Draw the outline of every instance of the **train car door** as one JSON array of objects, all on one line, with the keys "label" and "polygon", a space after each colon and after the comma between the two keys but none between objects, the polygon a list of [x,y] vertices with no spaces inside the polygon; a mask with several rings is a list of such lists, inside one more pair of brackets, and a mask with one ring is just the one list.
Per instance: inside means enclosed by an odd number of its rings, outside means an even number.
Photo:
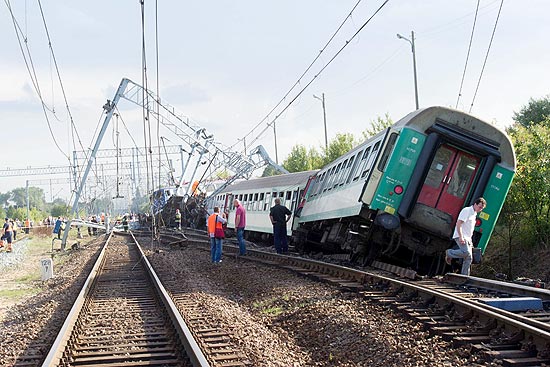
[{"label": "train car door", "polygon": [[442,145],[437,151],[433,160],[419,196],[418,202],[429,206],[450,214],[455,222],[459,213],[463,206],[472,183],[480,163],[480,158],[477,157],[448,145]]}]

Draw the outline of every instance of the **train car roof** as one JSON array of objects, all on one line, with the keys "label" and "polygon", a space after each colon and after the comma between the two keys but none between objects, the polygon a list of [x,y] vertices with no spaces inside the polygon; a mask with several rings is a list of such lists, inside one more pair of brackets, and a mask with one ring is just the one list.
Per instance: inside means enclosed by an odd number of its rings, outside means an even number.
[{"label": "train car roof", "polygon": [[510,139],[506,133],[494,124],[484,121],[465,112],[445,107],[437,106],[417,110],[410,113],[398,121],[393,126],[394,128],[405,127],[405,126],[416,130],[425,133],[437,122],[440,122],[460,130],[484,140],[489,141],[497,145],[501,156],[501,164],[513,170],[516,168],[516,160],[513,145]]},{"label": "train car roof", "polygon": [[314,175],[320,170],[312,170],[308,171],[305,171],[279,175],[266,177],[255,178],[247,180],[243,180],[232,184],[225,189],[224,192],[229,192],[245,190],[267,188],[265,189],[278,188],[283,188],[306,183],[309,177]]}]

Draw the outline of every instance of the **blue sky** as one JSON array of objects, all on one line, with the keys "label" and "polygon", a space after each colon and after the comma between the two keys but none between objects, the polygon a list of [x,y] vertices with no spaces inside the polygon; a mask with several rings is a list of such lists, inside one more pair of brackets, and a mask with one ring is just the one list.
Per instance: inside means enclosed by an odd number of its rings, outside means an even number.
[{"label": "blue sky", "polygon": [[[149,86],[156,91],[157,81],[162,100],[174,106],[196,124],[205,127],[226,145],[234,144],[262,120],[296,82],[351,11],[358,0],[318,1],[220,1],[202,2],[158,1],[158,75],[155,50],[155,2],[145,0],[146,49]],[[352,133],[359,136],[376,117],[388,114],[395,121],[415,109],[411,51],[409,43],[396,37],[396,32],[410,38],[411,29],[415,31],[418,84],[420,107],[439,105],[455,107],[467,53],[477,0],[390,0],[289,108],[277,120],[278,157],[281,162],[296,143],[318,147],[324,144],[322,104],[312,96],[325,93],[329,140],[337,133]],[[90,147],[105,101],[112,98],[121,79],[125,77],[141,84],[142,48],[141,14],[138,1],[58,1],[41,2],[72,116],[85,149]],[[63,153],[55,146],[20,50],[10,13],[5,2],[0,7],[0,31],[3,38],[0,61],[0,118],[2,129],[2,167],[18,168],[68,164],[65,156],[74,150],[68,134],[67,112],[50,54],[38,2],[11,0],[12,11],[28,42],[45,103],[56,112],[57,120],[50,114],[51,128]],[[550,2],[546,0],[506,0],[504,4],[472,112],[476,116],[503,126],[511,124],[513,114],[532,98],[540,98],[550,94],[550,44],[547,37],[550,32]],[[466,111],[470,108],[501,1],[481,0],[459,108]],[[351,38],[383,2],[363,0],[314,65],[281,106],[286,105]],[[143,125],[140,111],[126,101],[118,105],[133,137],[139,144],[143,142]],[[25,184],[26,177],[0,178],[0,193]],[[257,139],[275,160],[272,129]],[[129,147],[134,144],[125,132],[120,134],[121,146]],[[113,147],[111,130],[101,148]]]}]

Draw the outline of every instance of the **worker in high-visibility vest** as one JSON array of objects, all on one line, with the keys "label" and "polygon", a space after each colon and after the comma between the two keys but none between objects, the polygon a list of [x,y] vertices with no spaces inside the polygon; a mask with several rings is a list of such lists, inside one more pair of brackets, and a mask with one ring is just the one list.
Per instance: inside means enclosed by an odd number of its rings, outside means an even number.
[{"label": "worker in high-visibility vest", "polygon": [[26,234],[29,234],[30,225],[30,221],[29,218],[26,218],[25,222],[25,226],[24,230]]},{"label": "worker in high-visibility vest", "polygon": [[180,209],[176,209],[175,218],[176,228],[177,226],[178,230],[181,230],[181,214],[179,210]]}]

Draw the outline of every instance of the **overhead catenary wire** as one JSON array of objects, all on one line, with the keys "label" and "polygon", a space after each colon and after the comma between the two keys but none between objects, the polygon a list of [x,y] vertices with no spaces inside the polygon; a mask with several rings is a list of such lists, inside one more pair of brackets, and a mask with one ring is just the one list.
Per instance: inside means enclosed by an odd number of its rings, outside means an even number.
[{"label": "overhead catenary wire", "polygon": [[[42,0],[38,0],[40,12],[48,42],[51,58],[55,67],[56,73],[58,77],[58,81],[60,86],[65,104],[66,109],[69,117],[70,131],[72,139],[73,149],[76,150],[77,145],[75,141],[75,134],[76,136],[80,147],[84,152],[84,147],[81,140],[72,115],[64,85],[62,80],[61,75],[55,54],[52,43],[46,20],[42,6],[41,1]],[[81,170],[77,170],[77,161],[74,162],[75,167],[74,168],[78,173],[78,181],[82,180],[81,179]],[[74,195],[74,190],[71,195],[71,201]],[[52,83],[52,98],[53,96],[53,81]],[[79,183],[76,181],[75,185]]]},{"label": "overhead catenary wire", "polygon": [[455,108],[458,108],[459,103],[461,96],[464,81],[466,73],[468,63],[471,49],[473,39],[475,30],[478,13],[480,2],[480,0],[477,1],[477,2],[474,20],[470,37],[468,49],[465,62],[463,73],[460,85],[456,104]]},{"label": "overhead catenary wire", "polygon": [[27,52],[26,55],[21,40],[20,32],[22,35],[23,33],[16,19],[12,9],[11,4],[9,0],[4,0],[7,7],[10,13],[19,45],[27,70],[31,79],[31,81],[40,100],[42,109],[45,117],[50,134],[54,143],[58,149],[67,160],[70,165],[70,158],[59,145],[55,136],[52,129],[51,123],[48,116],[47,111],[47,107],[42,94],[39,84],[38,79],[30,51],[28,44],[28,39],[24,36],[24,41]]},{"label": "overhead catenary wire", "polygon": [[275,124],[276,120],[286,111],[317,78],[340,54],[351,42],[365,27],[382,9],[390,0],[385,0],[377,9],[363,24],[352,36],[349,40],[347,40],[344,44],[333,56],[320,70],[294,97],[275,117],[272,121],[268,123],[252,141],[247,145],[250,146],[263,136],[264,133]]},{"label": "overhead catenary wire", "polygon": [[501,0],[501,2],[495,22],[492,33],[491,37],[487,50],[482,68],[480,74],[472,101],[470,106],[469,113],[471,112],[478,92],[482,77],[484,72],[488,57],[494,37],[500,16],[504,1],[505,0]]},{"label": "overhead catenary wire", "polygon": [[[262,120],[258,123],[246,134],[245,134],[241,140],[246,141],[247,137],[252,135],[255,130],[271,116],[271,115],[284,101],[296,86],[300,83],[302,79],[314,65],[339,32],[343,26],[351,17],[356,8],[360,4],[361,0],[358,0],[349,13],[342,22],[326,43],[306,69],[298,78],[296,81],[285,94],[278,102],[266,115]],[[232,148],[239,143],[237,142],[230,147]],[[247,146],[245,146],[245,152]]]}]

